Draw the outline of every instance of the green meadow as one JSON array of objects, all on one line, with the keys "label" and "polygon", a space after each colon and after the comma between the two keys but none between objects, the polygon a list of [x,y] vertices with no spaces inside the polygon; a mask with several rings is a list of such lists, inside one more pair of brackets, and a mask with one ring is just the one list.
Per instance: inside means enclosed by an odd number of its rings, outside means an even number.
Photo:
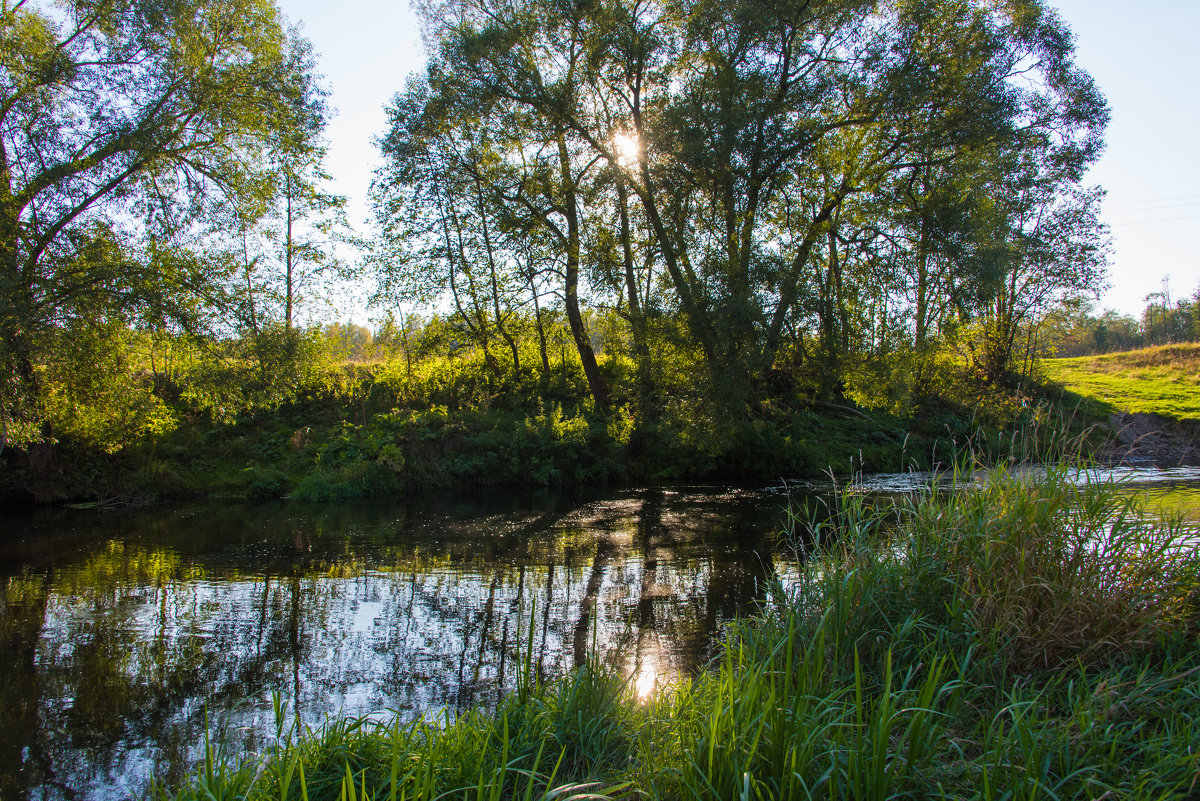
[{"label": "green meadow", "polygon": [[1041,366],[1047,378],[1063,386],[1066,390],[1098,403],[1103,410],[1153,413],[1181,419],[1200,419],[1200,342],[1155,347],[1132,351],[1043,361]]}]

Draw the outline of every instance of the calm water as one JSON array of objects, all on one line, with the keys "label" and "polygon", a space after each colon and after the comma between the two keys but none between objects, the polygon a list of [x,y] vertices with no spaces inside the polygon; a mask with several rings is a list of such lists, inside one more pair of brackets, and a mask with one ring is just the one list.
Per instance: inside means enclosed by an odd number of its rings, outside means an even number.
[{"label": "calm water", "polygon": [[753,612],[777,571],[787,571],[787,549],[776,544],[786,499],[778,491],[704,487],[619,492],[601,499],[464,494],[411,504],[278,505],[208,504],[123,512],[57,512],[15,521],[20,539],[0,545],[0,633],[0,798],[101,799],[135,796],[152,775],[175,782],[202,756],[205,718],[237,740],[235,748],[253,749],[273,726],[272,693],[280,695],[306,724],[318,724],[328,715],[397,711],[404,716],[489,705],[515,684],[514,672],[532,631],[537,668],[544,677],[562,674],[595,650],[629,675],[641,692],[706,663],[723,622]]},{"label": "calm water", "polygon": [[[274,728],[273,694],[288,703],[292,714],[311,726],[336,713],[416,715],[486,706],[513,687],[520,656],[532,636],[536,669],[545,677],[562,674],[594,652],[630,676],[639,693],[701,668],[712,657],[724,623],[755,611],[774,580],[786,581],[798,568],[793,552],[778,537],[788,496],[779,487],[737,488],[708,486],[619,491],[600,498],[466,493],[409,503],[324,505],[211,503],[120,512],[62,511],[0,521],[5,531],[0,547],[0,799],[113,799],[139,795],[151,777],[178,782],[202,756],[205,727],[226,732],[231,749],[255,751]],[[1200,521],[1200,470],[1141,473],[1159,506]],[[864,479],[862,491],[903,492],[925,479],[913,475]]]}]

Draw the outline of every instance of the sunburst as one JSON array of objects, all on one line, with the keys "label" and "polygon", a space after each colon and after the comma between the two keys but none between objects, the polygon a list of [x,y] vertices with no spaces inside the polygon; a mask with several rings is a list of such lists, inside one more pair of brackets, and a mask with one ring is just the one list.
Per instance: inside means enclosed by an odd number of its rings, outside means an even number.
[{"label": "sunburst", "polygon": [[612,143],[619,165],[626,169],[631,169],[637,164],[641,155],[642,146],[639,137],[633,133],[617,133],[612,136]]}]

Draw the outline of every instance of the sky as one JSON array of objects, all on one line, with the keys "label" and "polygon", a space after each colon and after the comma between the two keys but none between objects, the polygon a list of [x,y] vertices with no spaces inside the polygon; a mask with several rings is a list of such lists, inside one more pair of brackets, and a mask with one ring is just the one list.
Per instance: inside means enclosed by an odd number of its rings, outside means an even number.
[{"label": "sky", "polygon": [[[1109,275],[1110,286],[1098,306],[1137,315],[1145,305],[1147,295],[1161,291],[1166,278],[1173,299],[1193,294],[1200,288],[1200,251],[1194,242],[1200,226],[1200,50],[1194,42],[1200,27],[1200,0],[1049,0],[1076,36],[1076,62],[1091,73],[1107,97],[1111,112],[1106,152],[1090,171],[1086,182],[1104,187],[1107,192],[1102,214],[1114,238]],[[333,190],[348,196],[351,222],[366,228],[368,215],[367,192],[379,155],[373,140],[385,130],[384,106],[411,74],[422,71],[425,56],[416,19],[406,2],[279,0],[284,13],[311,40],[337,113],[325,133],[330,146],[327,168],[336,181]],[[343,305],[348,315],[363,318],[362,297]]]}]

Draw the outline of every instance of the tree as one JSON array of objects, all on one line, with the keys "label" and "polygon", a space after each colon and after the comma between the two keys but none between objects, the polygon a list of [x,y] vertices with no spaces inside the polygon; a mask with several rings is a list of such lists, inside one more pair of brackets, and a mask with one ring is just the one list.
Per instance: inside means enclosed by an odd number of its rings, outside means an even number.
[{"label": "tree", "polygon": [[1098,189],[1085,190],[1071,184],[1064,186],[1052,176],[1028,173],[997,192],[1000,220],[992,246],[998,267],[981,315],[978,339],[968,341],[973,362],[986,383],[996,383],[1012,372],[1023,327],[1028,341],[1024,351],[1028,357],[1036,351],[1036,328],[1043,313],[1066,300],[1098,297],[1104,288],[1109,246],[1107,228],[1099,221],[1099,205],[1103,192]]},{"label": "tree", "polygon": [[392,126],[381,144],[388,165],[375,180],[372,190],[379,229],[370,257],[378,278],[377,304],[448,302],[452,305],[455,321],[482,352],[487,370],[498,376],[502,367],[492,351],[493,343],[501,338],[511,351],[513,369],[520,371],[520,356],[516,341],[509,328],[517,297],[526,281],[524,273],[516,269],[515,257],[497,226],[497,212],[492,184],[495,152],[482,126],[464,120],[454,128],[443,124],[444,109],[430,105],[426,85],[414,81],[404,95],[397,95],[390,110]]},{"label": "tree", "polygon": [[321,186],[331,180],[323,165],[327,150],[320,139],[328,120],[327,91],[316,81],[314,57],[308,42],[294,30],[289,32],[288,70],[296,79],[287,86],[291,96],[285,107],[292,115],[272,149],[271,157],[277,168],[275,185],[277,229],[275,236],[281,261],[284,304],[283,318],[286,329],[293,328],[295,308],[305,288],[322,274],[339,267],[332,249],[333,241],[348,234],[345,216],[346,197],[326,192]]},{"label": "tree", "polygon": [[[199,323],[194,312],[217,297],[211,267],[189,259],[172,259],[172,270],[163,270],[163,256],[185,241],[199,213],[218,201],[260,189],[267,180],[271,148],[298,118],[294,87],[308,78],[306,61],[293,57],[297,42],[286,35],[277,9],[267,0],[118,0],[102,3],[77,0],[52,8],[22,1],[0,9],[0,362],[6,378],[1,413],[32,437],[40,420],[38,363],[48,357],[50,336],[74,318],[173,320],[185,327]],[[104,258],[91,258],[98,240],[111,241]]]},{"label": "tree", "polygon": [[[571,287],[572,266],[590,260],[579,248],[603,239],[583,236],[578,222],[588,218],[586,205],[612,202],[597,187],[606,169],[621,170],[615,189],[637,203],[650,235],[642,239],[664,268],[675,308],[707,363],[712,389],[732,411],[746,408],[784,343],[786,330],[803,328],[815,307],[827,350],[846,350],[855,296],[867,307],[892,291],[887,286],[851,287],[845,257],[863,241],[855,231],[871,228],[850,206],[878,196],[896,179],[922,170],[963,183],[992,180],[991,167],[1020,168],[1019,154],[1031,152],[1063,178],[1052,185],[1067,192],[1098,151],[1107,111],[1090,78],[1073,64],[1070,34],[1040,1],[962,2],[833,0],[781,2],[689,0],[673,3],[609,0],[556,3],[520,0],[498,6],[478,0],[461,0],[427,23],[436,54],[429,71],[433,98],[458,97],[462,107],[503,110],[512,142],[509,162],[537,152],[560,156],[549,216],[563,234],[557,242]],[[932,282],[917,260],[917,321],[922,339],[929,326]],[[932,206],[922,200],[915,216],[940,225]],[[872,224],[881,235],[888,223],[886,212]]]}]

